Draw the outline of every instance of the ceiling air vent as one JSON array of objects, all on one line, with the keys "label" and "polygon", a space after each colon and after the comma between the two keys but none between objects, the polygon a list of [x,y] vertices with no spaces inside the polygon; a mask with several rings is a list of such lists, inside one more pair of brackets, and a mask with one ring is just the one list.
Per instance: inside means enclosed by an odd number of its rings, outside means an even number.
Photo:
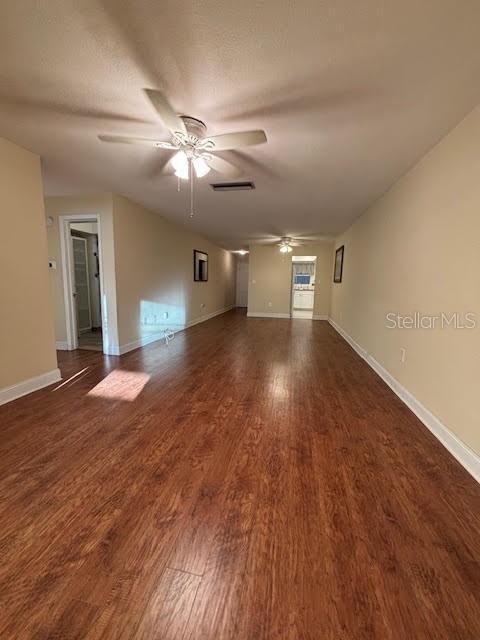
[{"label": "ceiling air vent", "polygon": [[214,191],[225,191],[246,190],[250,190],[255,189],[254,183],[250,181],[245,181],[241,182],[232,182],[216,183],[212,183],[211,186]]}]

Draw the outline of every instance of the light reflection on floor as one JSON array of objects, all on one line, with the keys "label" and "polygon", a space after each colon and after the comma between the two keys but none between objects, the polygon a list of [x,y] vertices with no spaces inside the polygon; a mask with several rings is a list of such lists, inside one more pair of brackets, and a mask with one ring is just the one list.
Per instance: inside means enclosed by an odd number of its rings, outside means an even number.
[{"label": "light reflection on floor", "polygon": [[142,372],[130,371],[115,369],[87,393],[87,396],[109,399],[117,399],[131,402],[136,399],[150,379],[150,375]]},{"label": "light reflection on floor", "polygon": [[89,367],[85,367],[85,368],[76,373],[69,378],[53,389],[53,391],[57,391],[59,389],[72,382],[77,380],[81,375],[88,371]]}]

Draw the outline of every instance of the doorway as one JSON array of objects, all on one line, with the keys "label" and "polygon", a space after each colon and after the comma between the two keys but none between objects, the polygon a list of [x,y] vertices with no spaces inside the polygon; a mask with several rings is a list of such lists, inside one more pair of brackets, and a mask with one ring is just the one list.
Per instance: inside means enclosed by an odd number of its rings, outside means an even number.
[{"label": "doorway", "polygon": [[75,312],[77,323],[77,329],[78,349],[103,351],[101,313],[101,301],[99,275],[98,225],[96,221],[90,222],[70,222],[70,230],[72,246]]},{"label": "doorway", "polygon": [[249,267],[249,263],[248,254],[244,256],[237,256],[236,279],[236,307],[246,308],[248,305],[248,289]]},{"label": "doorway", "polygon": [[101,264],[101,236],[99,215],[60,216],[60,225],[66,325],[68,350],[81,349],[105,352],[104,335],[105,315],[102,302],[103,298],[103,286]]},{"label": "doorway", "polygon": [[291,307],[291,318],[313,319],[314,310],[315,286],[316,256],[292,256],[292,263]]}]

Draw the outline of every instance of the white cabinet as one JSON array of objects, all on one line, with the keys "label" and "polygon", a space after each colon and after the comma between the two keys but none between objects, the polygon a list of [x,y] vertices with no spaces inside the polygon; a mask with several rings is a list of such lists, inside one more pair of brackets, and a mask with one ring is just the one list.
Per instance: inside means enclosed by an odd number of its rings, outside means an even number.
[{"label": "white cabinet", "polygon": [[314,291],[296,290],[295,289],[294,294],[293,307],[297,309],[313,309],[314,301]]},{"label": "white cabinet", "polygon": [[303,291],[304,298],[303,296],[304,307],[302,308],[309,309],[313,309],[314,305],[314,292],[312,291],[306,291],[304,293]]}]

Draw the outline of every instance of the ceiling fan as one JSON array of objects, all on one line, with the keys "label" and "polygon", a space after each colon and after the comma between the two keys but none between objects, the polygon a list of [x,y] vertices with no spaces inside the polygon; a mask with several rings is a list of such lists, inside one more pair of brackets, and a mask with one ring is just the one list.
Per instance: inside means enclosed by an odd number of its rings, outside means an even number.
[{"label": "ceiling fan", "polygon": [[258,238],[252,239],[252,242],[256,244],[269,245],[274,245],[278,246],[281,253],[291,253],[294,247],[300,246],[310,241],[310,238],[304,238],[285,236],[279,237],[272,236],[259,239]]},{"label": "ceiling fan", "polygon": [[250,240],[252,244],[268,245],[275,245],[279,247],[280,252],[284,254],[291,253],[295,247],[316,243],[329,238],[323,235],[315,234],[316,235],[302,236],[303,237],[297,236],[293,237],[289,236],[277,236],[273,235],[260,238],[251,238]]},{"label": "ceiling fan", "polygon": [[291,247],[300,245],[301,243],[297,241],[295,241],[290,237],[282,237],[278,245],[281,248],[279,249],[281,253],[288,253],[292,252],[293,248]]},{"label": "ceiling fan", "polygon": [[140,144],[164,150],[176,152],[170,160],[176,175],[179,179],[187,180],[192,177],[193,170],[196,177],[200,178],[206,175],[211,169],[228,177],[234,178],[241,174],[241,170],[231,163],[216,155],[216,151],[229,150],[244,146],[258,145],[266,142],[267,138],[264,130],[255,130],[233,133],[222,134],[215,136],[206,136],[207,128],[205,123],[193,117],[181,115],[177,115],[167,98],[157,90],[145,89],[146,96],[159,116],[163,124],[171,132],[171,141],[165,141],[157,139],[111,135],[98,135],[101,141],[112,143]]}]

